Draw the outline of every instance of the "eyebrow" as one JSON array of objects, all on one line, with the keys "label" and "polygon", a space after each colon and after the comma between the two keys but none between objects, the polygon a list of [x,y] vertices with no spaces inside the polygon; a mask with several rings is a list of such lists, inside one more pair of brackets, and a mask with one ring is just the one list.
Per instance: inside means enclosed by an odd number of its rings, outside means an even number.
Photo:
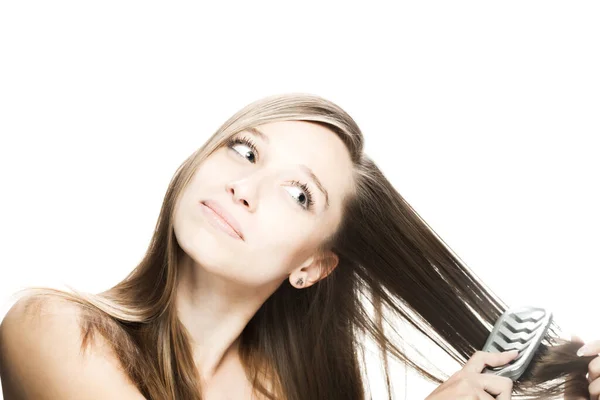
[{"label": "eyebrow", "polygon": [[[303,164],[298,164],[304,172],[307,173],[317,187],[323,194],[325,196],[326,204],[326,208],[330,206],[328,192],[324,186],[314,172],[310,168]],[[245,128],[246,130],[258,137],[266,143],[269,144],[270,142],[268,136],[258,129],[254,127]]]}]

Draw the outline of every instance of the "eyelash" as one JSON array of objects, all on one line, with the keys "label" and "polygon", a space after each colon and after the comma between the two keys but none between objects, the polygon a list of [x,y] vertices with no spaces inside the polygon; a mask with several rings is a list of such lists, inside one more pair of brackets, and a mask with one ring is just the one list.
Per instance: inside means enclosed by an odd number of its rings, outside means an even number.
[{"label": "eyelash", "polygon": [[[233,148],[234,145],[238,144],[242,144],[246,145],[258,156],[259,152],[256,145],[249,137],[235,137],[229,139],[226,144],[228,148]],[[293,185],[301,188],[305,192],[307,199],[307,205],[305,208],[300,202],[296,201],[301,207],[307,210],[311,210],[314,203],[313,199],[313,195],[309,188],[307,184],[295,180],[291,182]],[[259,157],[255,157],[255,163],[257,158]]]}]

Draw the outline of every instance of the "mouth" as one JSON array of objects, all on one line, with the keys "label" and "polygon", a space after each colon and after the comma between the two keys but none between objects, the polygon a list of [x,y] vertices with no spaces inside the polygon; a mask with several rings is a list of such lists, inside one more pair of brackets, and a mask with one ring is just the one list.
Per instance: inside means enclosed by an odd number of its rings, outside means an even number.
[{"label": "mouth", "polygon": [[208,200],[206,201],[201,201],[200,204],[205,208],[205,212],[209,213],[211,218],[210,220],[213,225],[218,228],[224,231],[231,236],[238,239],[244,240],[244,236],[239,227],[239,225],[236,220],[214,201]]}]

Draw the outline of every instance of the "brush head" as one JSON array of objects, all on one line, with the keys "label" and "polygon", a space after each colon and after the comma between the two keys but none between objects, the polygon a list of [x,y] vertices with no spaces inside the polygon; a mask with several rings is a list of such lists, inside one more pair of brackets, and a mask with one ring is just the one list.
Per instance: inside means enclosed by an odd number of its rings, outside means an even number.
[{"label": "brush head", "polygon": [[520,353],[507,364],[499,367],[486,367],[481,373],[492,374],[511,378],[514,382],[524,373],[545,335],[552,321],[552,313],[548,310],[543,308],[530,306],[522,306],[509,309],[498,319],[482,350],[488,352],[503,352],[517,349]]}]

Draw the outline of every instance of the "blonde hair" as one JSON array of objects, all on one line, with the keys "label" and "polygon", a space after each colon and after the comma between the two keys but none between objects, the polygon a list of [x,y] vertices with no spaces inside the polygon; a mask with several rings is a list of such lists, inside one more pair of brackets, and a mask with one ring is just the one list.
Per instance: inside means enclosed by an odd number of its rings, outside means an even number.
[{"label": "blonde hair", "polygon": [[[298,120],[321,124],[340,137],[348,149],[353,165],[354,189],[343,201],[343,219],[338,229],[321,246],[320,250],[333,250],[339,257],[339,264],[326,278],[303,290],[295,290],[287,283],[282,284],[260,308],[240,335],[240,355],[248,376],[257,390],[268,398],[305,399],[362,399],[365,395],[364,376],[364,335],[371,337],[381,350],[388,392],[391,399],[387,353],[415,368],[426,379],[439,384],[449,377],[438,369],[435,375],[413,361],[388,338],[383,325],[395,329],[386,315],[390,313],[408,322],[462,364],[484,344],[494,322],[507,308],[459,259],[391,185],[373,161],[363,153],[363,135],[355,121],[337,105],[316,95],[291,93],[265,97],[247,105],[232,116],[196,151],[179,166],[169,184],[149,247],[142,260],[125,279],[106,291],[97,294],[42,288],[28,288],[25,294],[57,296],[80,305],[82,310],[83,347],[89,344],[94,334],[99,333],[108,339],[128,375],[145,396],[152,399],[201,399],[201,390],[186,330],[176,316],[174,304],[177,275],[177,261],[181,250],[173,232],[173,217],[178,199],[198,166],[233,135],[245,129],[276,121]],[[558,339],[553,325],[527,373],[515,385],[515,390],[540,398],[561,394],[564,386],[544,384],[572,372],[580,372],[585,361],[576,357],[572,345]],[[373,306],[374,318],[366,309]]]}]

